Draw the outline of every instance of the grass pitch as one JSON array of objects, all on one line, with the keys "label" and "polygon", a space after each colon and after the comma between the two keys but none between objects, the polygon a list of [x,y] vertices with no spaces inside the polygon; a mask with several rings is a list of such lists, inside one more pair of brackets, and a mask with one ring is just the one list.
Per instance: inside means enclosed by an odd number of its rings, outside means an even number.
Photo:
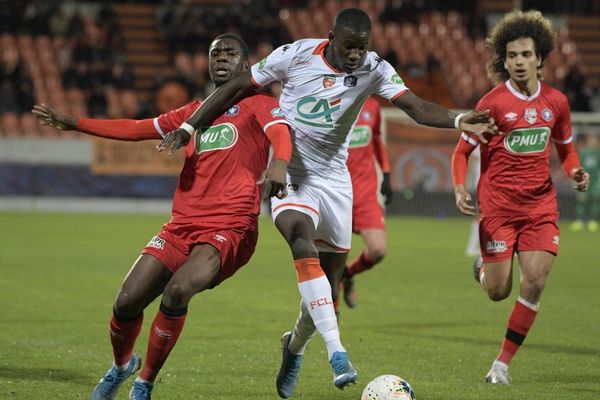
[{"label": "grass pitch", "polygon": [[[341,323],[342,338],[360,375],[359,385],[340,391],[334,388],[323,342],[317,336],[307,350],[296,399],[359,399],[366,382],[383,373],[403,376],[412,384],[419,400],[474,399],[600,399],[600,287],[600,235],[587,233],[571,234],[563,223],[560,254],[549,277],[537,321],[511,367],[513,386],[500,387],[483,384],[483,379],[501,344],[508,314],[518,293],[514,290],[510,299],[500,303],[489,302],[471,276],[471,260],[463,256],[469,220],[463,219],[388,218],[389,253],[384,262],[371,271],[357,277],[360,304],[353,311],[342,306]],[[166,216],[149,216],[0,213],[0,399],[85,399],[112,361],[107,329],[112,302],[124,276],[142,248],[166,220]],[[279,336],[293,325],[298,311],[299,295],[289,251],[269,220],[262,220],[258,250],[249,264],[219,288],[200,294],[192,300],[185,329],[159,377],[153,394],[155,399],[278,399],[273,383],[280,362]],[[158,307],[156,302],[146,310],[144,328],[135,349],[144,356],[148,329]],[[127,381],[117,399],[126,399],[129,388]],[[356,255],[362,245],[360,238],[355,240]]]}]

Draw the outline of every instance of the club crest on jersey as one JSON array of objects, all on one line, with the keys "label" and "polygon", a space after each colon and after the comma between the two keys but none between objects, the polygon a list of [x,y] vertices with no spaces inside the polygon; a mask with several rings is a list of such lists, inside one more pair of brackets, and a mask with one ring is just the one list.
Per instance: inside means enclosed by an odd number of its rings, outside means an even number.
[{"label": "club crest on jersey", "polygon": [[527,108],[525,111],[524,116],[525,120],[531,125],[535,123],[537,120],[537,110],[534,108]]},{"label": "club crest on jersey", "polygon": [[328,88],[334,85],[336,81],[336,77],[331,75],[327,75],[323,77],[323,84],[324,88]]},{"label": "club crest on jersey", "polygon": [[223,114],[230,117],[232,117],[238,115],[240,110],[240,107],[236,105],[234,105]]},{"label": "club crest on jersey", "polygon": [[371,117],[371,113],[367,111],[364,111],[362,115],[363,119],[367,121],[370,121]]},{"label": "club crest on jersey", "polygon": [[510,112],[506,114],[504,116],[507,122],[513,122],[517,120],[518,114],[514,112]]},{"label": "club crest on jersey", "polygon": [[344,78],[344,86],[349,87],[355,87],[357,84],[357,79],[356,77],[352,75],[349,75]]},{"label": "club crest on jersey", "polygon": [[551,121],[553,118],[553,114],[551,110],[547,108],[544,108],[542,112],[542,119],[545,121]]}]

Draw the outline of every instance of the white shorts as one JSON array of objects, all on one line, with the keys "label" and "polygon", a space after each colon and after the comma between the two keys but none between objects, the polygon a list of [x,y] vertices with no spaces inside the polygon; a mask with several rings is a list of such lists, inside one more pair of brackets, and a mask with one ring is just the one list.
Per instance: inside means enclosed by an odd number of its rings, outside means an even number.
[{"label": "white shorts", "polygon": [[[286,210],[295,210],[308,215],[313,221],[316,231],[315,244],[319,252],[331,252],[342,253],[349,252],[351,247],[352,227],[352,187],[335,187],[325,184],[318,184],[312,183],[288,183],[287,195],[284,199],[271,198],[271,206],[273,221],[282,212]],[[293,178],[288,177],[288,182],[294,182]]]}]

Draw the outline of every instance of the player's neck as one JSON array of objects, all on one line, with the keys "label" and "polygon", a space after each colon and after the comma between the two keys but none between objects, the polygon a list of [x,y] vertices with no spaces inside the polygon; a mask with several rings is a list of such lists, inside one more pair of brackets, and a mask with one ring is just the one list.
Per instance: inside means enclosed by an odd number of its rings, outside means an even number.
[{"label": "player's neck", "polygon": [[324,50],[324,57],[328,64],[334,68],[338,71],[343,71],[340,67],[336,65],[334,53],[334,47],[328,42]]},{"label": "player's neck", "polygon": [[509,80],[509,84],[518,92],[528,97],[532,96],[536,92],[538,88],[538,78],[532,79],[525,82],[516,82],[512,79]]}]

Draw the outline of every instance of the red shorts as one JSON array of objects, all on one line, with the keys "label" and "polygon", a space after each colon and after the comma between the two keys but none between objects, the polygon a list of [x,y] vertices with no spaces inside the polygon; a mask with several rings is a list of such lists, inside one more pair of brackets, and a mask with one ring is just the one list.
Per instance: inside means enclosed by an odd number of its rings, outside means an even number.
[{"label": "red shorts", "polygon": [[200,229],[196,226],[175,227],[167,223],[158,235],[154,236],[143,250],[141,254],[148,254],[154,256],[160,261],[173,273],[186,261],[195,244],[209,244],[217,249],[220,254],[220,273],[215,286],[231,276],[239,269],[249,261],[254,252],[258,237],[257,227],[239,228],[222,230],[206,229]]},{"label": "red shorts", "polygon": [[352,231],[355,233],[359,233],[364,229],[385,229],[384,211],[379,202],[376,194],[367,197],[355,198],[353,202],[352,219]]},{"label": "red shorts", "polygon": [[559,229],[557,225],[558,214],[540,214],[536,215],[489,217],[482,217],[479,224],[480,246],[483,262],[497,262],[512,258],[515,251],[547,251],[557,256],[559,241]]}]

